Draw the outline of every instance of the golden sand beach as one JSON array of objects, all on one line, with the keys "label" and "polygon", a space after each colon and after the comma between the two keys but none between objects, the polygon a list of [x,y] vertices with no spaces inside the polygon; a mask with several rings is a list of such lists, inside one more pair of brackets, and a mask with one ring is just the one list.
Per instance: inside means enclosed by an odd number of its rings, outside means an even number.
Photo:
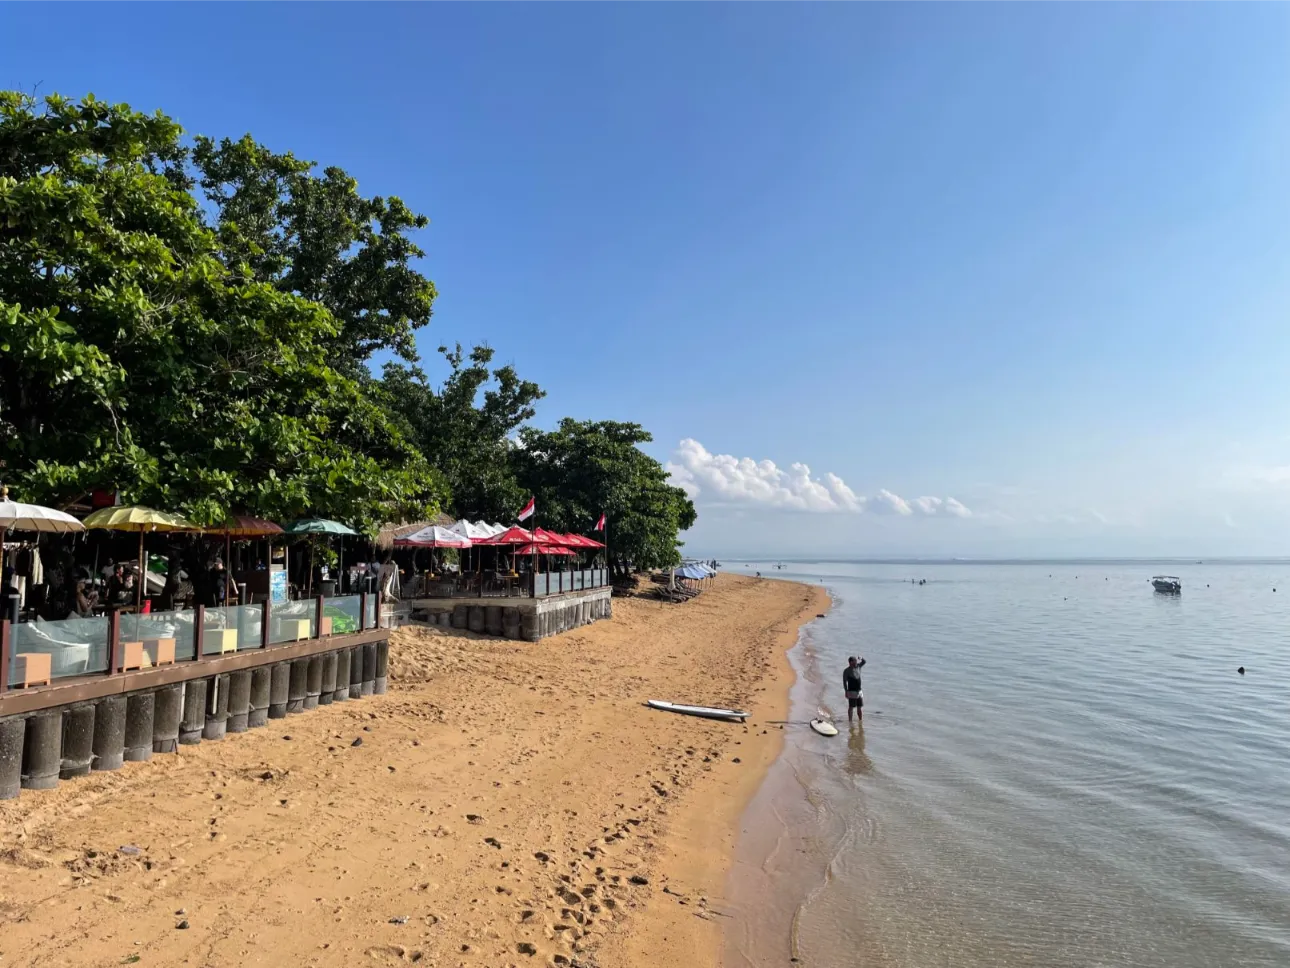
[{"label": "golden sand beach", "polygon": [[[801,624],[828,606],[823,588],[724,575],[698,599],[677,607],[643,599],[615,600],[615,618],[531,645],[413,627],[395,632],[390,651],[391,692],[384,696],[325,707],[245,733],[23,796],[0,805],[0,965],[340,965],[416,963],[439,966],[706,966],[720,963],[722,890],[741,812],[781,745],[782,731],[767,721],[783,718],[792,674],[785,656]],[[642,704],[649,697],[744,708],[753,713],[745,726],[653,712]]]}]

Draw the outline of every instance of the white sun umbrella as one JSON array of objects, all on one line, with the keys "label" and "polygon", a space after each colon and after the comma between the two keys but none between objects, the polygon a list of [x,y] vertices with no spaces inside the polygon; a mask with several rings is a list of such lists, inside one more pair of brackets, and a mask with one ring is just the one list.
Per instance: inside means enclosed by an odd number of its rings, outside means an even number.
[{"label": "white sun umbrella", "polygon": [[395,539],[394,544],[400,547],[442,547],[464,549],[472,546],[471,539],[453,530],[436,525],[432,525],[411,534]]},{"label": "white sun umbrella", "polygon": [[11,530],[61,533],[85,530],[82,522],[71,515],[61,511],[43,506],[12,501],[8,497],[8,488],[0,488],[0,546],[2,546],[5,532]]},{"label": "white sun umbrella", "polygon": [[482,521],[478,524],[463,518],[451,526],[450,530],[473,541],[480,540],[491,537],[493,533],[486,526],[482,526]]}]

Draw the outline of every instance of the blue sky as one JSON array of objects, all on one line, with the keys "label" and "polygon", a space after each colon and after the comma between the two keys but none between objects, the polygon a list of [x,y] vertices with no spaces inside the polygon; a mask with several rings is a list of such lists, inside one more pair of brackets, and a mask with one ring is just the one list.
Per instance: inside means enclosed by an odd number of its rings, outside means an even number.
[{"label": "blue sky", "polygon": [[193,134],[242,135],[351,171],[366,193],[398,194],[433,221],[420,240],[441,296],[420,347],[485,340],[550,392],[538,417],[636,419],[655,434],[654,456],[674,462],[702,512],[689,547],[706,553],[1012,554],[1277,554],[1290,552],[1290,325],[1290,9],[1283,6],[935,5],[292,5],[0,7],[0,85],[98,96],[172,114]]}]

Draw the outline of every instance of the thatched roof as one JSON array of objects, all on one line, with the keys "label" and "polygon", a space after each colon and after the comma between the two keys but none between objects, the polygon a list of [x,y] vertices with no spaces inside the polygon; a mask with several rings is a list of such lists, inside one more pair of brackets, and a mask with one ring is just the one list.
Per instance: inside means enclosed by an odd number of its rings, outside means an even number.
[{"label": "thatched roof", "polygon": [[378,533],[375,543],[377,548],[383,551],[393,549],[395,539],[411,534],[431,525],[449,526],[455,523],[455,519],[445,514],[440,514],[432,519],[400,524],[386,523]]}]

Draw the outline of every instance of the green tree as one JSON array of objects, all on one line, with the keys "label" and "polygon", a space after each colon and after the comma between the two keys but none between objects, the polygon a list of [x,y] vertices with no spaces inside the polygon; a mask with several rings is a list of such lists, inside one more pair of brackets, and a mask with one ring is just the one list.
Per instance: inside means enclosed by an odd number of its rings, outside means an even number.
[{"label": "green tree", "polygon": [[24,498],[65,504],[98,487],[121,489],[126,500],[183,512],[208,523],[240,508],[283,519],[317,512],[373,532],[386,519],[431,512],[447,494],[442,475],[437,474],[338,359],[346,324],[324,304],[226,261],[226,242],[206,225],[183,170],[185,154],[178,124],[159,113],[150,116],[88,97],[79,102],[51,95],[41,105],[22,93],[0,92],[0,454],[6,478]]},{"label": "green tree", "polygon": [[367,376],[362,364],[378,349],[389,349],[410,362],[417,359],[413,333],[430,321],[436,289],[411,263],[425,255],[407,234],[428,224],[427,217],[412,212],[399,197],[362,197],[355,180],[339,167],[327,167],[317,176],[313,163],[270,151],[247,135],[236,141],[197,137],[191,154],[197,181],[212,207],[223,260],[231,269],[324,306],[340,325],[333,339],[339,367],[358,377]]},{"label": "green tree", "polygon": [[490,369],[495,350],[486,346],[475,346],[467,357],[459,343],[453,348],[439,347],[452,369],[448,377],[436,391],[419,368],[393,364],[386,365],[380,385],[383,404],[400,418],[408,438],[415,442],[430,463],[444,475],[452,492],[452,503],[457,514],[475,519],[510,520],[526,498],[512,468],[513,433],[535,415],[534,404],[546,394],[535,383],[521,379],[511,365]]},{"label": "green tree", "polygon": [[538,524],[551,530],[588,532],[603,511],[609,520],[611,557],[619,569],[628,565],[638,568],[666,567],[680,563],[678,532],[691,528],[696,518],[695,507],[683,490],[669,484],[664,466],[638,448],[653,439],[639,424],[610,421],[576,421],[565,417],[554,432],[525,428],[519,432],[521,446],[512,453],[519,482],[537,498]]}]

